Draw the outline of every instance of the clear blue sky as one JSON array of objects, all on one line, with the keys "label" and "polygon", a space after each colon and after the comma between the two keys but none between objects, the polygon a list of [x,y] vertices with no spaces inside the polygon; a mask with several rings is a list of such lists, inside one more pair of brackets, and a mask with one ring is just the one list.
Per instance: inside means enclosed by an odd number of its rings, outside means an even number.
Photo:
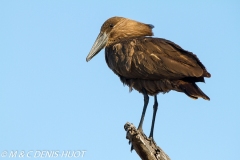
[{"label": "clear blue sky", "polygon": [[[92,160],[99,159],[113,159],[117,160],[130,159],[135,160],[139,159],[135,152],[131,153],[123,126],[128,121],[138,125],[143,105],[143,96],[136,91],[129,93],[128,87],[124,87],[117,76],[106,65],[103,50],[87,64],[85,59],[95,40],[104,21],[113,16],[122,16],[154,25],[154,36],[168,39],[178,44],[185,49],[193,52],[197,55],[213,76],[203,84],[198,84],[205,93],[210,97],[212,101],[198,100],[193,100],[184,94],[173,91],[158,95],[159,105],[155,128],[155,140],[173,160],[196,160],[209,159],[213,160],[240,159],[240,102],[239,86],[240,76],[239,48],[240,26],[240,2],[236,0],[228,1],[163,1],[115,1],[70,1],[65,0],[53,1],[41,0],[37,1],[27,0],[23,1],[1,0],[0,5],[0,124],[0,154],[4,151],[65,151],[86,150],[85,157],[80,159]],[[143,126],[144,132],[148,135],[150,131],[152,113],[153,97],[150,97],[149,105]]]}]

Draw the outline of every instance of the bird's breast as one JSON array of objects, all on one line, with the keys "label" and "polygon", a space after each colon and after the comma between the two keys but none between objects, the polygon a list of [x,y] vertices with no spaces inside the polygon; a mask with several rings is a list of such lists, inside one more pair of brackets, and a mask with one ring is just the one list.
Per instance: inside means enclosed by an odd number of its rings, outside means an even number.
[{"label": "bird's breast", "polygon": [[[122,76],[131,78],[131,72],[130,74],[132,62],[132,57],[134,53],[134,48],[131,44],[130,42],[130,45],[124,45],[120,43],[118,43],[116,44],[105,48],[105,55],[106,61],[110,69],[111,69],[117,74]],[[132,43],[134,43],[133,41]]]}]

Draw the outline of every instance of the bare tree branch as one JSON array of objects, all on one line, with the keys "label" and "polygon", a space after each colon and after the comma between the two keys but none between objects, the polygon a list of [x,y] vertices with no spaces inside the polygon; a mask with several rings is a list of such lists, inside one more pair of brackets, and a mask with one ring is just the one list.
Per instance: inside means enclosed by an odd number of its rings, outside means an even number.
[{"label": "bare tree branch", "polygon": [[136,127],[132,124],[128,122],[124,125],[124,128],[127,132],[126,138],[132,143],[133,147],[139,156],[142,160],[170,160],[169,156],[159,147],[157,145],[153,140],[148,138],[145,134],[136,129]]}]

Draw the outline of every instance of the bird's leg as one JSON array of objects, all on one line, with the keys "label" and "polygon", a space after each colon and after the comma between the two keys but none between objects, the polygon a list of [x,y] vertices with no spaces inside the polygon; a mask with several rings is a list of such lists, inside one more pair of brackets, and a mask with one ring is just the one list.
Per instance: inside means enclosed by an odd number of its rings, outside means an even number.
[{"label": "bird's leg", "polygon": [[[144,97],[144,104],[142,113],[140,121],[138,128],[139,131],[143,132],[142,127],[142,126],[144,119],[147,107],[149,100],[149,95],[148,97],[147,92],[144,87],[142,90]],[[133,149],[133,145],[131,145],[131,152]],[[131,143],[129,140],[129,145]]]},{"label": "bird's leg", "polygon": [[155,121],[157,111],[158,107],[157,97],[155,94],[154,99],[153,111],[153,115],[151,129],[150,133],[149,138],[153,138],[153,134]]},{"label": "bird's leg", "polygon": [[[140,122],[138,128],[139,131],[143,132],[142,127],[143,122],[144,120],[145,114],[149,100],[149,96],[148,96],[146,91],[143,87],[142,92],[143,90],[144,100],[144,104],[142,113]],[[131,145],[131,152],[133,149],[133,145]],[[129,143],[130,145],[130,140]]]},{"label": "bird's leg", "polygon": [[140,122],[138,128],[138,130],[142,131],[142,125],[144,120],[145,114],[149,100],[149,96],[148,96],[146,91],[143,87],[142,92],[143,90],[144,100],[144,104],[142,113]]}]

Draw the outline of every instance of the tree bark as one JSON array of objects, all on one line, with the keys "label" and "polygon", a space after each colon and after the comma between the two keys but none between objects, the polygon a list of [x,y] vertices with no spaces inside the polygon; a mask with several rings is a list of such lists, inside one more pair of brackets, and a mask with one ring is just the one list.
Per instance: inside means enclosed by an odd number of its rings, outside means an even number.
[{"label": "tree bark", "polygon": [[157,145],[152,139],[147,137],[144,133],[136,129],[136,127],[131,123],[127,122],[124,126],[124,128],[127,132],[126,138],[132,143],[134,149],[142,160],[170,160],[169,156],[159,147]]}]

